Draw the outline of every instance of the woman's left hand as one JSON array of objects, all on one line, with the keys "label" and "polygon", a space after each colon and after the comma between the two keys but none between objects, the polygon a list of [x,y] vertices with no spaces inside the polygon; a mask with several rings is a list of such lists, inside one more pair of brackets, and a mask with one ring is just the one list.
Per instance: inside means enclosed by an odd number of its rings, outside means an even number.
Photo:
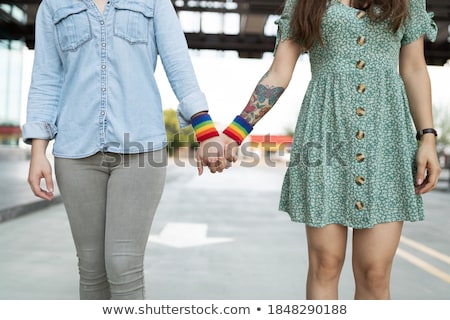
[{"label": "woman's left hand", "polygon": [[423,135],[416,157],[417,171],[417,175],[415,185],[415,190],[416,194],[424,194],[434,189],[437,185],[441,169],[437,155],[436,148],[436,143],[434,135]]}]

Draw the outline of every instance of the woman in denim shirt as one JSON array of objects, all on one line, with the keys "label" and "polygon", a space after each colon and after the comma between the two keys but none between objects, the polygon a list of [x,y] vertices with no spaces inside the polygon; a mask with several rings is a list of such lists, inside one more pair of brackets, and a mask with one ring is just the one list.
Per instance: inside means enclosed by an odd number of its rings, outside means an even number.
[{"label": "woman in denim shirt", "polygon": [[[200,174],[204,165],[209,165],[212,172],[224,169],[223,162],[205,159],[201,156],[206,152],[204,140],[211,141],[218,135],[207,114],[207,102],[197,83],[184,36],[174,9],[170,0],[79,0],[43,0],[39,8],[36,23],[35,57],[27,113],[27,121],[23,128],[23,140],[32,146],[29,182],[36,196],[49,200],[53,199],[53,186],[50,163],[45,155],[49,140],[54,140],[55,171],[59,189],[68,215],[79,261],[81,299],[144,299],[143,259],[151,224],[164,187],[166,156],[166,139],[161,100],[154,75],[158,53],[171,85],[179,101],[178,116],[182,128],[196,119],[197,127],[208,128],[206,134],[196,131],[200,145],[198,156]],[[40,179],[45,179],[46,188],[40,188]]]}]

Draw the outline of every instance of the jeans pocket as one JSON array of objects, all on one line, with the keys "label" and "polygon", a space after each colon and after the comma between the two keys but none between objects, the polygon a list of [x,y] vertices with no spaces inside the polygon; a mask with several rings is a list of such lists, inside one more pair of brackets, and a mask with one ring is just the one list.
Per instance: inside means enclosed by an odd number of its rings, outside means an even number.
[{"label": "jeans pocket", "polygon": [[92,39],[92,35],[91,28],[86,6],[80,2],[71,6],[58,9],[55,13],[53,20],[56,30],[60,47],[62,51],[74,51],[76,50],[85,43]]},{"label": "jeans pocket", "polygon": [[153,16],[153,8],[148,5],[148,2],[140,1],[124,1],[120,0],[114,3],[115,12],[114,21],[114,35],[123,39],[132,44],[142,43],[144,44],[148,43],[150,21]]}]

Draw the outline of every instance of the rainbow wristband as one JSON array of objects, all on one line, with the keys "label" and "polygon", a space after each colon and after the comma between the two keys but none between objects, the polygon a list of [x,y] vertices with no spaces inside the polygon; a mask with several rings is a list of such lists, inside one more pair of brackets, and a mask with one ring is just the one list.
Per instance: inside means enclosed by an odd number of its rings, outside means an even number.
[{"label": "rainbow wristband", "polygon": [[253,129],[253,126],[246,120],[242,117],[238,115],[232,122],[223,132],[225,134],[236,141],[240,146],[242,142],[244,142],[243,141]]},{"label": "rainbow wristband", "polygon": [[211,118],[209,114],[201,114],[199,115],[194,117],[191,121],[192,126],[195,132],[196,138],[198,142],[201,142],[208,139],[212,137],[219,136],[219,134],[215,127]]}]

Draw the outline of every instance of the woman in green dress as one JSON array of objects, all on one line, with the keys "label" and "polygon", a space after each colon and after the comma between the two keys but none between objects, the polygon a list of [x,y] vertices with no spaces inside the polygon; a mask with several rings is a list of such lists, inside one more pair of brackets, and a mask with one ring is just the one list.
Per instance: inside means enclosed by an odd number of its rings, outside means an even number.
[{"label": "woman in green dress", "polygon": [[278,24],[278,34],[273,63],[257,85],[246,107],[225,130],[228,160],[235,161],[236,143],[240,144],[256,123],[271,109],[288,85],[299,56],[305,52],[309,53],[312,77],[303,100],[295,132],[290,164],[281,191],[280,210],[287,212],[292,220],[306,224],[309,261],[306,290],[308,299],[337,299],[339,278],[344,261],[348,231],[352,231],[352,263],[355,282],[355,299],[390,299],[389,281],[393,259],[399,243],[403,222],[424,220],[421,195],[436,187],[440,169],[435,146],[437,133],[433,128],[430,81],[424,56],[424,35],[433,41],[437,33],[436,25],[426,11],[425,0],[319,0],[287,0]]}]

